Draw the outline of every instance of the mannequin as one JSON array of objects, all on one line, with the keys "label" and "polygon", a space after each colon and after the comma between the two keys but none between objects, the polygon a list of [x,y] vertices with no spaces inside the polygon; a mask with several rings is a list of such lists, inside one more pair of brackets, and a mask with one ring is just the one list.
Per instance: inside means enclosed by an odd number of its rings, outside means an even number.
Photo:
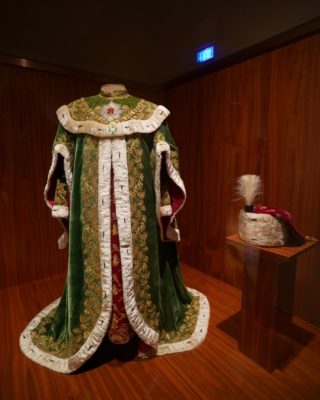
[{"label": "mannequin", "polygon": [[129,96],[128,92],[124,84],[106,84],[102,86],[100,90],[100,95],[105,97],[107,98],[114,97],[121,98],[125,98]]},{"label": "mannequin", "polygon": [[68,271],[64,293],[35,317],[21,335],[20,344],[22,351],[35,362],[62,373],[70,373],[81,367],[95,352],[105,337],[116,345],[124,345],[133,340],[139,340],[140,356],[144,357],[191,350],[205,339],[210,312],[207,298],[197,290],[185,287],[181,273],[176,243],[181,239],[176,216],[185,203],[186,190],[179,172],[178,149],[171,135],[166,120],[170,112],[164,107],[130,95],[124,85],[116,84],[102,85],[99,95],[79,99],[56,110],[59,124],[53,147],[53,155],[45,192],[45,200],[54,217],[59,220],[65,231],[59,242],[59,247],[69,246]]}]

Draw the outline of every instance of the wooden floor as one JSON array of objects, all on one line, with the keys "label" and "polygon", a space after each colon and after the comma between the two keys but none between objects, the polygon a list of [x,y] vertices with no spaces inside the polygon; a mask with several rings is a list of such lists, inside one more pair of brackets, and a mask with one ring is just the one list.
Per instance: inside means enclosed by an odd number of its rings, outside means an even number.
[{"label": "wooden floor", "polygon": [[320,331],[302,322],[296,321],[304,329],[312,333],[308,343],[295,345],[295,354],[290,360],[270,374],[238,351],[237,334],[239,327],[239,316],[241,291],[187,266],[183,266],[184,277],[187,285],[202,291],[207,295],[211,305],[211,317],[208,334],[204,343],[196,349],[188,352],[168,355],[147,360],[137,360],[122,362],[115,359],[110,360],[102,347],[80,372],[70,375],[65,375],[53,372],[32,362],[21,353],[18,343],[19,334],[34,315],[50,302],[61,295],[64,282],[63,276],[5,289],[0,292],[1,321],[0,332],[1,351],[0,356],[0,400],[7,400],[94,399],[176,399],[257,399],[320,399]]}]

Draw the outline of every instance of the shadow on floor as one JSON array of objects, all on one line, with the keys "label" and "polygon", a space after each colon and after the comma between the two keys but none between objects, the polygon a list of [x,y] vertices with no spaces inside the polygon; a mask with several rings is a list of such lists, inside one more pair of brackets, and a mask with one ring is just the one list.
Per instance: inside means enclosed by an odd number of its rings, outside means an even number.
[{"label": "shadow on floor", "polygon": [[[313,333],[292,322],[291,318],[283,318],[283,314],[278,313],[281,317],[276,320],[276,329],[274,351],[276,354],[280,349],[280,348],[285,349],[285,355],[281,360],[274,363],[272,370],[275,369],[284,370],[286,367],[298,354],[315,336]],[[241,329],[241,310],[227,319],[218,324],[217,327],[229,336],[237,340],[238,344],[240,343]]]},{"label": "shadow on floor", "polygon": [[138,353],[139,339],[136,335],[129,343],[120,345],[113,344],[106,336],[105,338],[93,356],[78,370],[72,374],[80,374],[99,367],[104,364],[109,363],[114,360],[118,361],[119,366],[124,362],[131,361],[135,359]]}]

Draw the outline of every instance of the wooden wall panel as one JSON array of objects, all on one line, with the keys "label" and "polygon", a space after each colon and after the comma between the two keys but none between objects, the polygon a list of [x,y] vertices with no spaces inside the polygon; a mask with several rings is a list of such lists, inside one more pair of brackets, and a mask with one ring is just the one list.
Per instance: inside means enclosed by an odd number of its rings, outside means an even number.
[{"label": "wooden wall panel", "polygon": [[[235,201],[234,185],[237,177],[248,172],[261,175],[265,188],[262,201],[267,204],[284,208],[292,212],[297,225],[303,233],[320,237],[320,159],[319,155],[320,147],[320,33],[292,44],[170,89],[166,93],[165,105],[171,110],[170,127],[180,149],[181,171],[187,187],[188,199],[185,208],[179,216],[182,238],[180,249],[182,260],[240,288],[242,283],[241,255],[234,250],[225,247],[225,237],[237,230],[239,208],[243,205],[240,201]],[[320,251],[316,248],[301,258],[297,274],[296,297],[296,314],[307,320],[320,325],[320,306],[317,299],[320,288]]]},{"label": "wooden wall panel", "polygon": [[[241,255],[225,246],[225,237],[236,231],[238,214],[241,202],[235,200],[233,189],[236,177],[245,173],[256,173],[262,176],[265,187],[264,202],[291,210],[298,226],[305,233],[320,237],[320,160],[318,155],[320,150],[320,75],[320,35],[319,34],[180,85],[154,96],[134,90],[133,94],[163,103],[172,112],[169,121],[172,133],[180,149],[181,170],[188,192],[187,203],[178,218],[183,238],[179,246],[182,260],[206,272],[240,287],[242,283]],[[66,251],[57,250],[56,241],[61,232],[58,223],[52,219],[43,201],[43,190],[51,160],[50,151],[57,124],[55,110],[61,105],[79,97],[96,93],[102,82],[52,71],[42,72],[14,66],[0,65],[0,205],[1,215],[0,238],[0,287],[6,287],[54,275],[66,271]],[[315,249],[301,258],[297,274],[296,307],[297,315],[320,325],[320,307],[316,299],[320,289],[319,250]]]},{"label": "wooden wall panel", "polygon": [[[320,66],[320,34],[293,45],[274,52],[269,56],[269,66],[268,117],[265,124],[268,138],[264,163],[265,187],[266,195],[269,203],[292,211],[296,223],[303,233],[314,235],[320,239],[320,161],[319,157],[320,147],[320,78],[319,74]],[[307,316],[307,318],[320,324],[320,306],[317,300],[320,288],[320,248],[316,248],[300,258],[297,274],[296,297],[296,310],[299,315]]]},{"label": "wooden wall panel", "polygon": [[[180,153],[180,163],[183,167],[182,173],[185,184],[188,188],[188,198],[179,218],[179,224],[180,228],[184,233],[184,238],[181,244],[182,252],[185,259],[188,259],[191,265],[198,265],[198,253],[195,249],[195,242],[200,234],[200,224],[196,222],[199,217],[199,182],[200,166],[198,158],[200,142],[196,133],[201,130],[197,120],[193,115],[201,112],[201,105],[202,93],[197,81],[180,87],[171,93],[172,97],[171,99],[174,103],[176,107],[173,111],[178,116],[184,116],[184,118],[176,118],[176,116],[170,117],[170,129],[177,144],[182,150]],[[180,145],[187,143],[187,149]],[[192,108],[193,113],[189,112]]]},{"label": "wooden wall panel", "polygon": [[[66,272],[67,250],[57,250],[57,240],[62,231],[58,222],[51,217],[49,210],[43,200],[43,192],[51,162],[51,149],[57,126],[56,109],[60,106],[82,96],[88,96],[99,92],[100,85],[109,81],[102,82],[50,72],[43,72],[14,66],[0,65],[0,213],[1,217],[0,232],[0,287],[6,287]],[[151,99],[149,95],[136,89],[131,93]]]}]

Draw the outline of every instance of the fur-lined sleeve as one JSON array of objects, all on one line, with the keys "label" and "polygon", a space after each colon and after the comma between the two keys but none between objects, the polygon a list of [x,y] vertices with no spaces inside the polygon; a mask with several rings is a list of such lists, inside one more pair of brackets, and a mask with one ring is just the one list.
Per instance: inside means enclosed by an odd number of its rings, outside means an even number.
[{"label": "fur-lined sleeve", "polygon": [[156,207],[157,217],[160,229],[161,241],[180,241],[180,232],[177,225],[176,216],[178,212],[182,209],[186,199],[186,190],[182,179],[179,172],[179,156],[178,149],[171,136],[167,123],[164,123],[156,133],[154,137],[154,153],[155,157],[154,168],[154,179],[156,199]]},{"label": "fur-lined sleeve", "polygon": [[70,199],[72,188],[72,178],[75,141],[74,136],[65,130],[62,125],[59,125],[53,145],[51,166],[49,170],[47,181],[44,192],[45,202],[51,210],[52,216],[58,219],[64,229],[64,232],[58,241],[59,248],[66,248],[68,241],[68,224],[70,203]]}]

